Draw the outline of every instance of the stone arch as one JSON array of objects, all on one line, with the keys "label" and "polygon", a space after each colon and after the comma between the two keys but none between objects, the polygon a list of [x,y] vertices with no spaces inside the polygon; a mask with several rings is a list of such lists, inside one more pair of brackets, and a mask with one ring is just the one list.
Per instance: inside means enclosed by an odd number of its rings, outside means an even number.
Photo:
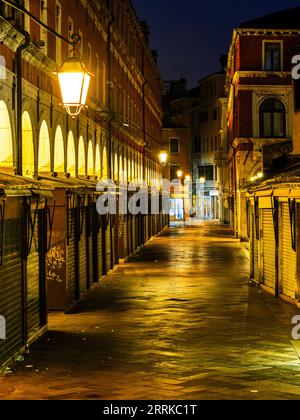
[{"label": "stone arch", "polygon": [[78,175],[85,176],[86,174],[86,153],[85,149],[84,140],[82,136],[80,136],[78,146]]},{"label": "stone arch", "polygon": [[31,119],[29,114],[26,110],[22,116],[22,170],[23,176],[32,177],[35,172],[35,163],[34,146],[33,131]]},{"label": "stone arch", "polygon": [[105,179],[107,179],[108,175],[108,164],[107,151],[105,145],[103,149],[102,166],[102,177]]},{"label": "stone arch", "polygon": [[64,142],[62,130],[60,125],[58,125],[56,129],[54,144],[54,171],[58,173],[63,173],[65,170],[65,161]]},{"label": "stone arch", "polygon": [[96,151],[95,164],[95,172],[96,176],[101,177],[101,160],[100,151],[100,147],[97,143],[96,147]]},{"label": "stone arch", "polygon": [[118,160],[118,156],[116,152],[114,155],[114,181],[118,181],[119,179],[119,175]]},{"label": "stone arch", "polygon": [[124,183],[124,178],[123,163],[123,158],[122,154],[120,154],[119,159],[119,178],[122,183]]},{"label": "stone arch", "polygon": [[12,131],[11,122],[9,114],[8,109],[4,101],[1,100],[0,103],[0,169],[12,169],[14,160],[13,157],[13,148]]},{"label": "stone arch", "polygon": [[88,175],[91,176],[95,174],[94,151],[92,141],[89,141],[88,150],[88,166],[87,171],[88,169]]},{"label": "stone arch", "polygon": [[38,169],[40,173],[46,172],[50,172],[51,170],[51,163],[50,142],[50,138],[48,126],[45,120],[44,120],[41,125],[39,135],[39,143],[38,164]]},{"label": "stone arch", "polygon": [[68,135],[67,152],[67,172],[71,174],[70,175],[75,177],[76,175],[76,158],[75,145],[74,136],[72,131],[70,131]]}]

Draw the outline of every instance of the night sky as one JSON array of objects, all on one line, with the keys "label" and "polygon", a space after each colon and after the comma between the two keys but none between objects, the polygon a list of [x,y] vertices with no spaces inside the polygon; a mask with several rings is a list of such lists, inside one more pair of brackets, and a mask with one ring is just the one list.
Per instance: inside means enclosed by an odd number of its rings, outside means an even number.
[{"label": "night sky", "polygon": [[268,0],[234,1],[216,0],[212,1],[190,0],[183,1],[175,0],[132,0],[140,20],[147,20],[151,28],[151,48],[159,51],[159,65],[163,79],[167,80],[185,77],[189,80],[190,87],[196,85],[199,78],[219,70],[219,58],[222,53],[227,53],[233,28],[238,27],[241,22],[266,15],[273,12],[294,7],[300,6],[300,0]]}]

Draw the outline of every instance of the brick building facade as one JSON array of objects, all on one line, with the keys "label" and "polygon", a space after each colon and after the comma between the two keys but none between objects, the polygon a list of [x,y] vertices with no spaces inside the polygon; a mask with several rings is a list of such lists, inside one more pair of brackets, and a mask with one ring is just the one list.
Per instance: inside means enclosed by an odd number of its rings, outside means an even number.
[{"label": "brick building facade", "polygon": [[[21,12],[1,1],[0,6],[0,213],[0,317],[6,321],[6,340],[0,339],[0,370],[12,358],[24,350],[47,329],[47,314],[49,309],[65,310],[85,295],[89,289],[117,264],[133,253],[166,225],[168,217],[162,214],[124,214],[120,212],[101,215],[97,212],[97,201],[103,193],[96,191],[96,181],[111,179],[119,184],[116,194],[117,209],[129,183],[133,183],[131,195],[146,181],[146,187],[150,187],[162,177],[162,169],[158,159],[162,144],[161,83],[155,55],[149,48],[149,29],[146,23],[139,21],[129,0],[109,0],[105,1],[81,0],[71,2],[66,0],[27,0],[14,3],[28,12]],[[81,36],[79,48],[87,67],[94,75],[87,102],[88,108],[83,110],[79,117],[72,119],[62,106],[56,73],[71,46],[69,42],[73,33]],[[34,18],[47,25],[57,36],[42,27]]]}]

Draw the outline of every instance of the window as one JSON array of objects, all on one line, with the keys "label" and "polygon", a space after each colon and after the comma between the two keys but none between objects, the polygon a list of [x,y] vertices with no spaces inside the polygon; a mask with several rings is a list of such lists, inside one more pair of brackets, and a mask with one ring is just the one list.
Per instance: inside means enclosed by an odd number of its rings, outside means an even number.
[{"label": "window", "polygon": [[281,44],[279,43],[265,43],[265,71],[280,71],[281,69]]},{"label": "window", "polygon": [[210,165],[206,165],[208,166],[200,166],[199,169],[198,173],[199,175],[199,179],[201,178],[205,178],[206,181],[213,181],[214,179],[214,166]]},{"label": "window", "polygon": [[213,120],[216,121],[218,116],[218,114],[217,110],[214,110],[213,113]]},{"label": "window", "polygon": [[176,165],[171,165],[170,168],[170,180],[172,181],[178,178],[177,174],[179,167]]},{"label": "window", "polygon": [[260,109],[260,136],[264,138],[282,138],[286,137],[286,112],[285,107],[281,101],[274,99],[267,99],[261,104]]},{"label": "window", "polygon": [[179,139],[177,138],[171,138],[170,141],[170,152],[171,154],[175,154],[179,153]]}]

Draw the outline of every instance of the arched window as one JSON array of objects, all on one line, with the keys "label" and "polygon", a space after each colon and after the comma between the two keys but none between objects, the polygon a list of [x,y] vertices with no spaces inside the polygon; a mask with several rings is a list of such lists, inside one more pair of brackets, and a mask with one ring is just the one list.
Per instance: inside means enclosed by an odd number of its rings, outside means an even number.
[{"label": "arched window", "polygon": [[54,171],[58,173],[63,173],[65,170],[64,166],[65,160],[64,153],[64,143],[62,130],[60,126],[58,126],[56,130],[55,138],[54,153]]},{"label": "arched window", "polygon": [[84,140],[82,136],[79,138],[78,153],[78,175],[82,175],[82,176],[86,175],[86,162],[85,151]]},{"label": "arched window", "polygon": [[46,172],[50,172],[51,168],[50,159],[51,159],[50,154],[50,139],[48,127],[46,122],[44,120],[41,126],[39,136],[39,147],[38,164],[38,168],[40,173]]},{"label": "arched window", "polygon": [[120,154],[119,161],[119,178],[122,183],[124,183],[124,179],[123,166],[123,158]]},{"label": "arched window", "polygon": [[96,150],[95,167],[95,174],[99,177],[101,177],[101,165],[100,148],[98,144],[97,143]]},{"label": "arched window", "polygon": [[105,180],[107,180],[108,174],[108,168],[107,153],[106,148],[105,146],[103,150],[102,165],[102,178]]},{"label": "arched window", "polygon": [[127,159],[125,155],[124,160],[124,169],[123,167],[124,175],[124,183],[127,184],[128,180],[127,165]]},{"label": "arched window", "polygon": [[114,161],[114,181],[118,181],[119,179],[119,174],[118,161],[118,157],[116,153],[115,152]]},{"label": "arched window", "polygon": [[265,138],[282,138],[286,137],[286,110],[284,104],[279,100],[270,98],[266,100],[261,104],[260,109],[260,137]]},{"label": "arched window", "polygon": [[128,157],[127,164],[127,172],[128,182],[131,182],[132,180],[131,166],[131,162],[130,157]]},{"label": "arched window", "polygon": [[76,175],[76,161],[75,146],[74,137],[72,132],[70,132],[68,136],[67,155],[67,172],[71,174],[70,175],[75,177]]},{"label": "arched window", "polygon": [[92,141],[89,142],[88,153],[88,175],[92,176],[93,174],[94,176],[94,154]]},{"label": "arched window", "polygon": [[34,153],[33,133],[31,119],[27,111],[24,111],[22,118],[22,133],[23,141],[22,148],[23,162],[23,166],[22,171],[24,176],[31,177],[34,175],[35,168]]},{"label": "arched window", "polygon": [[13,165],[13,150],[12,137],[11,124],[9,115],[7,107],[4,101],[0,101],[0,167],[3,168],[12,169]]}]

